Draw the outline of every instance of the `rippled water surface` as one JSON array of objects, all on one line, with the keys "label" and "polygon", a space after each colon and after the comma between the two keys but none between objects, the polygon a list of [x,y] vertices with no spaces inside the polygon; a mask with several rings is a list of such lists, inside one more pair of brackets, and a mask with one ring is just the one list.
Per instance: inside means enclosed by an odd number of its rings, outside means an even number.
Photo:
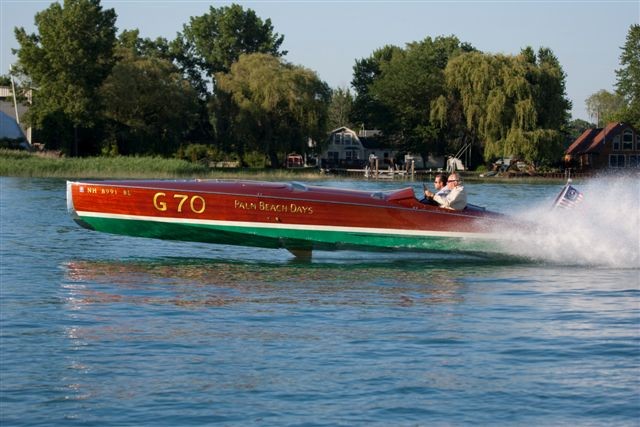
[{"label": "rippled water surface", "polygon": [[[633,178],[576,184],[585,194],[584,207],[560,213],[548,209],[561,186],[469,183],[470,202],[550,227],[544,233],[537,227],[504,231],[504,257],[350,252],[318,252],[312,262],[298,262],[286,251],[146,240],[91,232],[75,225],[66,213],[64,180],[0,178],[0,425],[120,426],[125,425],[185,426],[190,425],[395,425],[637,425],[640,418],[640,186]],[[422,183],[342,181],[317,184],[385,189]]]}]

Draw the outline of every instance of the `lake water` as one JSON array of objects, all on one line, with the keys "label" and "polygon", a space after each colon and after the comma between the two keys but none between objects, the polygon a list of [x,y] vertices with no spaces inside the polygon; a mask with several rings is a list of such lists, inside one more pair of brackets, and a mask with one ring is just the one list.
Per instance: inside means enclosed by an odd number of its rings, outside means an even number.
[{"label": "lake water", "polygon": [[[138,425],[161,426],[221,425],[242,426],[298,426],[567,425],[639,426],[640,410],[640,185],[637,178],[611,178],[574,184],[586,195],[583,203],[574,210],[553,211],[549,208],[562,185],[467,183],[470,201],[548,227],[504,231],[504,257],[469,257],[457,255],[338,252],[314,253],[313,262],[298,262],[286,251],[159,241],[102,234],[79,228],[66,213],[65,180],[1,178],[0,183],[0,424],[4,426],[115,426]],[[386,189],[412,184],[418,192],[422,183],[338,181],[318,185]]]}]

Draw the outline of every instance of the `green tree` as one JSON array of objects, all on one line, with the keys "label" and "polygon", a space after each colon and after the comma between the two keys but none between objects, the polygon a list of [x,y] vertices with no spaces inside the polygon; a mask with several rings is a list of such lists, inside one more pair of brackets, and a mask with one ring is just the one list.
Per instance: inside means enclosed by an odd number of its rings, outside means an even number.
[{"label": "green tree", "polygon": [[111,142],[117,146],[117,152],[121,154],[152,154],[159,153],[165,155],[173,154],[195,124],[198,117],[198,98],[196,92],[173,64],[165,59],[130,55],[117,64],[101,88],[101,93],[106,105],[105,115],[111,122]]},{"label": "green tree", "polygon": [[[49,139],[45,141],[50,148],[61,148],[74,155],[88,153],[96,149],[91,144],[94,139],[95,129],[99,127],[102,107],[98,93],[99,88],[109,74],[114,63],[115,27],[116,14],[113,9],[103,10],[99,0],[65,0],[64,4],[52,3],[49,8],[36,14],[35,18],[38,34],[29,34],[22,28],[15,28],[15,36],[21,48],[16,49],[19,71],[30,78],[33,85],[37,90],[33,105],[26,118],[36,127],[46,126],[59,129],[55,133],[60,140]],[[74,129],[69,133],[68,126]],[[49,138],[57,138],[49,134]]]},{"label": "green tree", "polygon": [[280,47],[285,38],[274,31],[270,19],[263,20],[251,9],[244,10],[242,6],[235,4],[218,8],[211,6],[208,13],[198,17],[192,17],[188,25],[183,25],[183,31],[172,44],[172,51],[184,72],[188,74],[195,85],[205,94],[208,77],[215,86],[215,73],[225,73],[230,71],[231,65],[237,61],[241,54],[252,53],[266,53],[275,56],[286,55],[286,51],[281,51]]},{"label": "green tree", "polygon": [[382,74],[381,65],[391,60],[394,54],[398,54],[402,52],[401,48],[391,45],[387,45],[382,48],[375,50],[370,57],[357,60],[353,68],[353,78],[351,84],[355,91],[356,95],[353,104],[351,116],[351,122],[360,126],[370,129],[381,127],[387,122],[390,115],[389,109],[371,93],[371,86]]},{"label": "green tree", "polygon": [[331,99],[328,111],[328,129],[335,129],[342,126],[353,127],[352,123],[350,121],[351,112],[353,107],[353,96],[348,88],[338,88],[332,91]]},{"label": "green tree", "polygon": [[537,116],[537,128],[550,129],[560,129],[567,125],[570,119],[570,112],[572,105],[566,95],[566,76],[557,58],[549,48],[540,48],[537,53],[537,58],[533,56],[528,60],[527,50],[533,55],[533,49],[527,47],[521,53],[520,58],[528,63],[527,79],[532,88]]},{"label": "green tree", "polygon": [[585,101],[587,111],[590,117],[595,120],[596,125],[599,127],[604,127],[608,122],[616,120],[625,108],[625,100],[621,95],[609,92],[603,89],[588,97]]},{"label": "green tree", "polygon": [[469,44],[461,43],[455,36],[445,37],[427,38],[420,42],[409,43],[403,51],[394,53],[389,60],[380,65],[381,74],[369,87],[371,95],[387,107],[389,114],[387,122],[381,126],[384,133],[399,142],[400,147],[408,151],[424,153],[442,153],[444,149],[443,141],[438,136],[438,128],[431,123],[431,103],[446,93],[444,70],[449,60],[463,52],[472,50]]},{"label": "green tree", "polygon": [[159,37],[154,40],[147,38],[141,38],[139,35],[139,29],[133,30],[123,30],[118,37],[118,49],[115,55],[120,58],[133,56],[144,57],[154,57],[172,61],[175,59],[172,54],[169,42],[165,38]]},{"label": "green tree", "polygon": [[[462,43],[454,36],[433,38],[428,37],[419,42],[408,43],[404,49],[392,45],[376,50],[370,57],[355,62],[352,84],[356,92],[352,118],[355,123],[366,123],[366,127],[382,129],[386,143],[395,145],[398,149],[420,153],[424,156],[429,153],[443,154],[447,147],[447,142],[458,143],[454,138],[446,138],[446,134],[455,126],[452,120],[442,120],[441,112],[445,118],[449,116],[449,107],[453,108],[456,100],[448,96],[443,72],[450,59],[464,52],[473,51],[473,47],[467,43]],[[437,111],[432,114],[432,107]]]},{"label": "green tree", "polygon": [[636,129],[640,130],[640,25],[634,23],[630,28],[620,58],[621,69],[616,70],[617,80],[617,93],[623,97],[626,103],[624,110],[620,116],[621,121],[624,121],[633,125]]},{"label": "green tree", "polygon": [[[561,152],[563,139],[561,130],[565,126],[570,104],[564,92],[564,73],[550,51],[546,49],[539,50],[537,59],[531,49],[526,49],[518,56],[495,55],[476,52],[467,53],[451,59],[445,71],[447,83],[455,98],[460,100],[468,133],[484,143],[483,150],[485,160],[513,155],[531,162],[555,162]],[[545,113],[547,106],[554,114]]]},{"label": "green tree", "polygon": [[[154,40],[147,38],[139,38],[139,30],[125,30],[120,35],[118,39],[118,47],[116,50],[116,56],[119,61],[137,58],[152,58],[161,59],[175,64],[177,61],[170,43],[165,38],[157,38]],[[188,134],[184,135],[184,143],[210,144],[214,140],[212,127],[210,122],[206,99],[199,96],[198,103],[198,110],[197,114],[198,118]],[[188,116],[192,115],[191,109],[188,109]],[[183,74],[183,69],[179,71]],[[191,124],[191,120],[187,123]]]},{"label": "green tree", "polygon": [[232,65],[229,72],[216,74],[219,91],[231,97],[234,106],[232,119],[236,146],[242,154],[249,150],[260,151],[269,157],[272,167],[277,167],[279,163],[278,155],[290,151],[305,152],[308,138],[319,140],[325,136],[330,89],[314,72],[302,67],[291,65],[272,55],[260,53],[240,55],[238,62]]}]

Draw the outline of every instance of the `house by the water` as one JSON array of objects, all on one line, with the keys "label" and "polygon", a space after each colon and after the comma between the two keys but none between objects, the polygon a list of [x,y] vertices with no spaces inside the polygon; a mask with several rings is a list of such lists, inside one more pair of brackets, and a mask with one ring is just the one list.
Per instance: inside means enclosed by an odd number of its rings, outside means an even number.
[{"label": "house by the water", "polygon": [[565,152],[564,159],[565,167],[584,172],[588,172],[605,169],[619,170],[640,168],[640,134],[629,124],[618,122],[608,124],[603,128],[587,129],[571,144]]},{"label": "house by the water", "polygon": [[382,144],[380,138],[381,133],[377,130],[362,130],[358,132],[344,126],[331,131],[329,135],[326,147],[319,155],[320,167],[324,169],[346,168],[363,168],[369,161],[370,156],[377,157],[381,168],[393,165],[397,151]]},{"label": "house by the water", "polygon": [[430,168],[441,169],[447,165],[444,156],[429,154],[426,159],[418,154],[402,152],[385,144],[381,131],[377,130],[361,130],[357,132],[345,126],[330,131],[324,150],[318,155],[318,165],[324,169],[362,169],[368,166],[372,166],[372,159],[376,159],[378,168],[383,169],[391,168],[422,169]]}]

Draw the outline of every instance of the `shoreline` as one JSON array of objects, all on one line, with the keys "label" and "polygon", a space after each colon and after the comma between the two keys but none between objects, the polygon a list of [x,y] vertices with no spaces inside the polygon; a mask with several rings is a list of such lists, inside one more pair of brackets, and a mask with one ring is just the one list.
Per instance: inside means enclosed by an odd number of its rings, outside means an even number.
[{"label": "shoreline", "polygon": [[[385,182],[430,182],[439,170],[417,171],[414,177],[392,177],[365,178],[364,174],[346,173],[326,173],[317,168],[289,169],[263,169],[235,168],[215,169],[183,160],[154,157],[104,157],[72,158],[42,155],[13,150],[0,150],[0,176],[15,177],[83,179],[230,179],[279,180],[289,181],[294,180],[319,181],[330,180],[378,181]],[[481,177],[482,172],[459,171],[465,181],[489,183],[536,184],[554,184],[567,182],[566,176],[561,173],[549,174],[552,176],[536,175]],[[576,182],[596,176],[581,176],[571,177]]]}]

